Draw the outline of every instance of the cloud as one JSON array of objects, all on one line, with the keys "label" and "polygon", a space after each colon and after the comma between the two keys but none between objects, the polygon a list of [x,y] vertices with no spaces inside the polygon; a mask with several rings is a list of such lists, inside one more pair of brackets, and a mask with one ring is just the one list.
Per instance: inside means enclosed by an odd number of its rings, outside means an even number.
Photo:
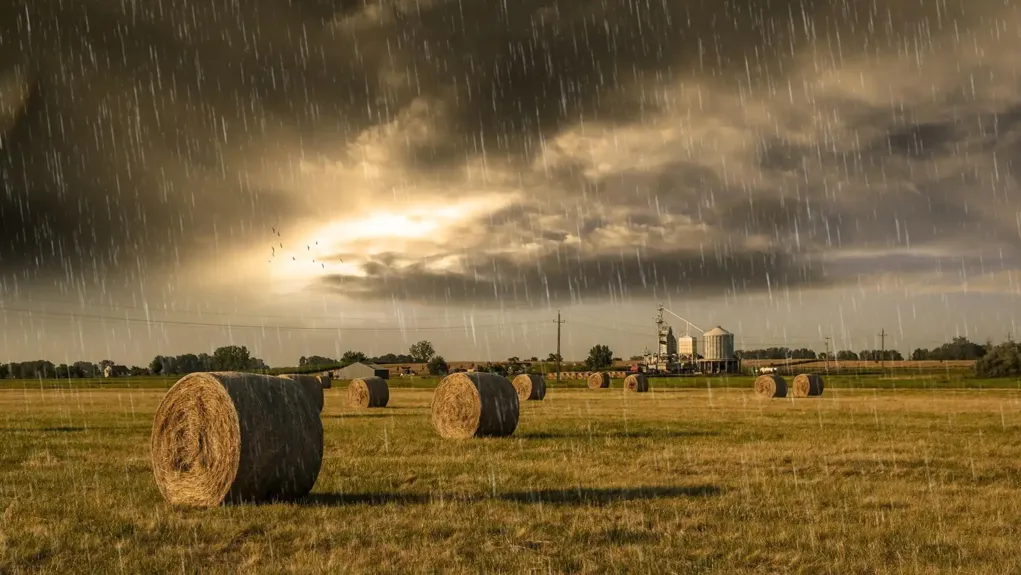
[{"label": "cloud", "polygon": [[[1017,188],[1021,91],[1016,75],[1018,9],[999,2],[889,2],[885,5],[792,1],[746,4],[672,1],[647,4],[530,0],[496,5],[478,0],[401,2],[255,2],[242,14],[216,4],[189,4],[164,13],[91,0],[72,7],[46,1],[25,14],[50,17],[66,34],[24,34],[36,87],[9,128],[0,158],[0,212],[6,219],[0,242],[0,275],[78,284],[107,272],[127,286],[184,272],[246,271],[247,277],[363,299],[543,305],[555,301],[746,293],[781,288],[826,289],[892,273],[920,278],[964,253],[1010,270],[1020,268]],[[301,250],[309,252],[280,264],[274,250]],[[897,249],[929,254],[910,259],[890,257]],[[287,231],[277,243],[269,227]]]}]

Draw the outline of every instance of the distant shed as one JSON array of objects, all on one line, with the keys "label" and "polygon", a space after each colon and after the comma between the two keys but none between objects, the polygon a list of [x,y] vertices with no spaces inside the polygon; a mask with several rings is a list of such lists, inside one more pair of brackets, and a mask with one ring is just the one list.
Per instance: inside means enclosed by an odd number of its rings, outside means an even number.
[{"label": "distant shed", "polygon": [[330,372],[334,379],[347,380],[376,376],[385,380],[389,380],[389,370],[372,363],[356,362],[343,368],[337,369]]}]

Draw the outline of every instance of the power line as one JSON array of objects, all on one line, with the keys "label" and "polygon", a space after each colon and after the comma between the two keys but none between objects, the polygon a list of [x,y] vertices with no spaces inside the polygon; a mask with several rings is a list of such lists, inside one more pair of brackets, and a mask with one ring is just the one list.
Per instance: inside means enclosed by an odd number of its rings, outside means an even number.
[{"label": "power line", "polygon": [[556,382],[558,384],[560,383],[561,375],[561,327],[565,320],[561,320],[561,315],[558,309],[557,319],[555,321],[557,325],[557,333],[556,366],[557,373]]},{"label": "power line", "polygon": [[880,368],[882,368],[885,355],[885,339],[887,334],[885,332],[885,327],[880,334],[881,340],[881,351],[879,360]]}]

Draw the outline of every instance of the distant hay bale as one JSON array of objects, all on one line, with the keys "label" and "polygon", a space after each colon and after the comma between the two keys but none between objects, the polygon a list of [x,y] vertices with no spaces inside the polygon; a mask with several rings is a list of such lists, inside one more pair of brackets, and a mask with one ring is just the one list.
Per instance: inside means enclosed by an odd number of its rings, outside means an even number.
[{"label": "distant hay bale", "polygon": [[594,372],[588,376],[587,381],[588,388],[592,389],[609,388],[611,379],[608,373],[604,372]]},{"label": "distant hay bale", "polygon": [[519,398],[513,384],[503,376],[489,373],[454,373],[443,378],[435,390],[431,405],[431,420],[439,435],[445,438],[464,438],[489,436],[500,437],[511,435],[516,428],[519,416]]},{"label": "distant hay bale", "polygon": [[799,374],[794,379],[792,385],[792,391],[793,397],[799,398],[820,396],[823,392],[824,386],[823,380],[821,376],[817,374]]},{"label": "distant hay bale", "polygon": [[352,379],[348,387],[348,406],[355,408],[381,408],[387,406],[389,399],[389,389],[386,381],[380,377],[376,376]]},{"label": "distant hay bale", "polygon": [[625,389],[636,392],[647,392],[649,388],[648,379],[644,373],[639,373],[633,374],[627,376],[624,381]]},{"label": "distant hay bale", "polygon": [[299,386],[278,377],[233,372],[198,373],[182,377],[165,395],[156,410],[150,442],[152,465],[156,484],[164,498],[175,506],[210,507],[226,503],[284,501],[304,497],[313,488],[321,468],[323,451],[323,428],[319,415]]},{"label": "distant hay bale", "polygon": [[536,400],[541,400],[545,397],[546,391],[545,381],[541,375],[529,374],[521,374],[512,379],[512,384],[516,390],[519,401]]},{"label": "distant hay bale", "polygon": [[787,384],[783,377],[773,374],[765,374],[757,377],[754,383],[754,389],[756,394],[762,398],[781,398],[786,397],[787,391]]},{"label": "distant hay bale", "polygon": [[322,389],[328,389],[332,388],[332,376],[328,375],[319,375],[315,377],[320,382]]},{"label": "distant hay bale", "polygon": [[278,377],[290,380],[299,385],[305,392],[316,409],[317,413],[321,413],[324,406],[324,397],[322,384],[318,376],[294,374],[285,374]]}]

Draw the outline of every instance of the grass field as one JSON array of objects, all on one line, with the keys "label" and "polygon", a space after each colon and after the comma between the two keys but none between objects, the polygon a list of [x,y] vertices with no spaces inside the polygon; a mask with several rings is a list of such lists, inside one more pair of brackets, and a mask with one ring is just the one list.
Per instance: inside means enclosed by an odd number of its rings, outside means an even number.
[{"label": "grass field", "polygon": [[442,441],[428,425],[428,389],[394,388],[388,409],[356,413],[344,406],[342,388],[328,389],[324,414],[326,458],[312,497],[302,503],[231,507],[200,511],[172,509],[159,497],[147,459],[152,414],[163,392],[156,388],[36,387],[0,390],[0,572],[464,572],[502,572],[931,573],[958,570],[970,573],[1021,572],[1017,542],[1021,515],[1021,392],[1014,390],[862,390],[829,386],[821,399],[758,401],[744,388],[654,389],[651,393],[626,395],[619,390],[552,390],[545,401],[524,404],[517,433],[509,439]]},{"label": "grass field", "polygon": [[[826,375],[825,380],[827,388],[900,389],[960,388],[965,389],[1021,389],[1021,378],[994,379],[976,378],[967,370],[950,370],[922,371],[891,369],[884,373],[874,373],[855,375]],[[178,376],[168,377],[142,377],[75,379],[47,379],[39,380],[17,379],[0,379],[0,390],[90,389],[168,389],[178,380]],[[655,388],[674,389],[751,388],[754,376],[738,375],[709,377],[701,376],[670,378],[650,378],[650,385]],[[434,388],[439,381],[438,377],[392,377],[389,382],[390,387],[426,389]],[[565,380],[558,383],[549,380],[548,386],[568,389],[586,389],[586,380]],[[614,379],[610,387],[621,388],[623,380]],[[334,384],[339,388],[346,388],[346,382],[335,380]]]}]

